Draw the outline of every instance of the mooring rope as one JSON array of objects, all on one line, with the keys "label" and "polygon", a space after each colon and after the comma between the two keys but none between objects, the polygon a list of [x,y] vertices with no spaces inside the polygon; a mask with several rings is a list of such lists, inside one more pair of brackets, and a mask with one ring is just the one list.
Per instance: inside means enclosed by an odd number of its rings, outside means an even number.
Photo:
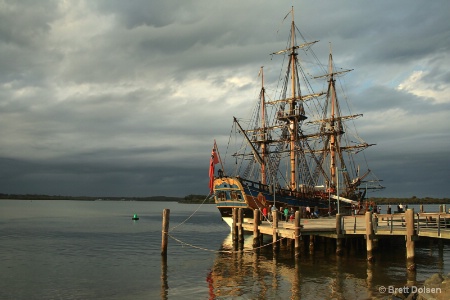
[{"label": "mooring rope", "polygon": [[[185,246],[189,246],[189,247],[193,248],[210,252],[219,253],[233,253],[252,252],[264,248],[279,242],[284,239],[287,239],[287,237],[282,237],[279,239],[270,243],[265,244],[251,249],[233,250],[215,250],[202,247],[191,244],[183,241],[167,233],[169,237],[181,244]],[[298,237],[302,236],[300,234]]]},{"label": "mooring rope", "polygon": [[170,229],[169,232],[173,231],[174,230],[178,227],[185,223],[186,222],[191,218],[194,216],[194,215],[202,206],[210,196],[215,195],[213,194],[209,194],[198,207],[193,213],[182,222],[179,224]]},{"label": "mooring rope", "polygon": [[189,246],[189,247],[202,250],[211,252],[226,253],[232,253],[232,251],[220,250],[215,250],[209,249],[202,247],[191,244],[185,242],[180,240],[181,239],[176,238],[168,233],[168,236],[179,243],[185,246]]},{"label": "mooring rope", "polygon": [[[264,248],[279,242],[288,237],[282,237],[277,240],[251,249],[231,250],[215,250],[202,247],[188,243],[177,238],[170,234],[170,233],[193,217],[207,200],[215,194],[211,193],[206,197],[193,213],[189,216],[183,221],[172,228],[167,232],[162,232],[165,233],[172,239],[184,246],[187,246],[192,248],[210,252],[219,253],[232,253],[253,252],[256,250]],[[267,218],[266,219],[269,224],[272,224]],[[302,227],[297,227],[293,229],[301,228]],[[300,234],[298,237],[301,237],[301,232]]]}]

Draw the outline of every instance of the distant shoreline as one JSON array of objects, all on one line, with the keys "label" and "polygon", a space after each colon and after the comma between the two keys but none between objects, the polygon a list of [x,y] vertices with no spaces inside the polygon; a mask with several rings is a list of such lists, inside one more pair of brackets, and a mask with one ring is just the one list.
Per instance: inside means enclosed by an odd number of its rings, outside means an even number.
[{"label": "distant shoreline", "polygon": [[81,197],[56,195],[57,196],[43,195],[0,195],[0,199],[7,200],[63,200],[86,201],[171,201],[175,202],[179,201],[184,200],[184,198],[178,197],[152,196],[153,197],[95,197],[79,196]]},{"label": "distant shoreline", "polygon": [[212,200],[205,201],[207,195],[190,195],[183,197],[158,196],[140,197],[102,197],[80,196],[47,195],[21,194],[0,194],[0,200],[52,200],[56,201],[59,200],[82,201],[150,201],[167,202],[190,203],[214,203],[214,201]]},{"label": "distant shoreline", "polygon": [[[80,196],[47,195],[24,194],[0,194],[0,200],[62,200],[85,201],[160,201],[184,203],[186,204],[193,203],[215,203],[212,198],[205,201],[208,195],[188,195],[184,197],[157,196],[141,197],[102,197]],[[392,197],[377,198],[371,197],[365,200],[374,202],[379,205],[388,204],[450,204],[450,198],[429,198],[431,197],[419,198],[414,196],[409,198],[390,198]]]}]

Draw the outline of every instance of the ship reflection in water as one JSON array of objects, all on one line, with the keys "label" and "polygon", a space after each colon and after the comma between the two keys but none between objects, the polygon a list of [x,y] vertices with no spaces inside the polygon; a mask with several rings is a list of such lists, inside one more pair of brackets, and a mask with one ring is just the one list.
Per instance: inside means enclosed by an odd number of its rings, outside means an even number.
[{"label": "ship reflection in water", "polygon": [[291,249],[285,244],[281,245],[279,253],[274,256],[271,245],[257,251],[251,250],[252,236],[246,236],[243,252],[233,252],[231,233],[225,240],[222,247],[222,252],[218,253],[206,280],[209,286],[209,299],[366,299],[384,299],[388,294],[380,293],[380,286],[403,286],[416,284],[416,273],[408,273],[405,268],[406,264],[402,247],[396,247],[389,256],[380,257],[373,263],[367,263],[363,247],[355,243],[348,247],[346,253],[340,257],[335,255],[335,248],[331,241],[324,240],[320,243],[316,243],[313,253],[309,252],[308,241],[304,241],[300,258],[296,259]]}]

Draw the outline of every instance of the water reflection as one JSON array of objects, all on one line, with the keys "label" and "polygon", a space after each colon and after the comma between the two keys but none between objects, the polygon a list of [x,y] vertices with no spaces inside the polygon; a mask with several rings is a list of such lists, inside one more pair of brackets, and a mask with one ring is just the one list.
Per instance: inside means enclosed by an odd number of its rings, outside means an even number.
[{"label": "water reflection", "polygon": [[160,296],[161,294],[161,299],[166,300],[168,299],[168,293],[169,285],[168,287],[167,268],[167,256],[163,255],[161,257],[161,289]]},{"label": "water reflection", "polygon": [[[309,241],[305,241],[306,247],[303,247],[299,258],[296,258],[294,249],[284,243],[280,243],[280,252],[273,253],[271,245],[255,252],[251,248],[252,240],[250,236],[244,245],[244,251],[238,252],[217,254],[207,280],[210,288],[210,299],[236,298],[251,299],[283,298],[284,299],[382,299],[388,295],[378,292],[381,286],[394,286],[417,285],[416,272],[407,272],[405,265],[406,261],[404,249],[398,247],[393,249],[382,257],[378,253],[375,261],[371,263],[367,262],[365,251],[357,251],[358,241],[347,241],[346,250],[342,256],[335,255],[335,249],[332,245],[333,240],[316,240],[314,251],[310,252]],[[233,249],[230,235],[223,243],[222,250],[229,250]]]},{"label": "water reflection", "polygon": [[[341,277],[336,271],[336,266],[327,269],[328,276],[325,280],[321,268],[313,255],[308,255],[295,259],[291,249],[282,243],[279,254],[274,254],[271,246],[258,252],[247,251],[228,254],[224,253],[218,254],[209,276],[212,277],[209,281],[214,291],[213,299],[225,297],[239,297],[257,299],[277,298],[302,299],[308,299],[307,295],[320,293],[324,297],[342,298],[342,291]],[[223,249],[230,249],[231,236],[224,241]],[[243,250],[249,250],[247,246]]]}]

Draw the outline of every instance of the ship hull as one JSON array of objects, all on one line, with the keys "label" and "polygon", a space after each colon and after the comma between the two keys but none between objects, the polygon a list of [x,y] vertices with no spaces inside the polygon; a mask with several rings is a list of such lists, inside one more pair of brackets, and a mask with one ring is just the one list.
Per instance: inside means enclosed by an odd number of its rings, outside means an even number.
[{"label": "ship hull", "polygon": [[300,208],[310,206],[311,212],[316,209],[323,215],[330,213],[330,203],[328,199],[324,199],[318,196],[309,196],[299,192],[295,193],[285,190],[280,190],[274,195],[272,188],[266,185],[246,180],[239,177],[220,177],[214,179],[214,196],[217,207],[221,214],[223,220],[231,227],[232,223],[232,212],[234,208],[239,208],[243,209],[244,221],[247,219],[253,219],[253,212],[256,208],[261,211],[265,206],[268,212],[270,206],[275,206],[278,211],[280,207],[294,208],[294,210],[299,210]]}]

